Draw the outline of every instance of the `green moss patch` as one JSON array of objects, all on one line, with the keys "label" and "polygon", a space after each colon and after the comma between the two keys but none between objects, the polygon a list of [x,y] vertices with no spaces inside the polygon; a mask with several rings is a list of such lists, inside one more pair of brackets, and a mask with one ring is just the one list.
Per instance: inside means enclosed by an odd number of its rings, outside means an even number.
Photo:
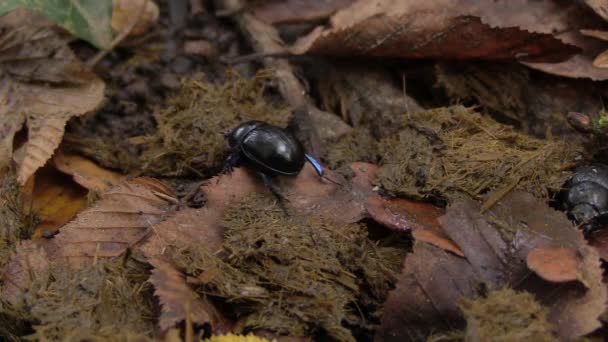
[{"label": "green moss patch", "polygon": [[377,183],[390,192],[398,195],[422,198],[433,197],[452,198],[460,193],[465,193],[478,199],[490,191],[516,188],[528,191],[539,197],[546,198],[559,189],[570,174],[567,170],[582,150],[576,145],[557,140],[542,140],[519,133],[509,126],[504,125],[462,106],[454,106],[415,113],[411,113],[403,116],[404,128],[396,134],[382,139],[379,143],[380,162],[382,166],[378,173]]},{"label": "green moss patch", "polygon": [[328,145],[324,154],[324,160],[330,168],[337,169],[354,162],[361,161],[375,163],[377,158],[377,142],[368,131],[362,128],[357,128],[341,137],[334,143]]},{"label": "green moss patch", "polygon": [[487,341],[491,340],[510,341],[556,341],[552,327],[547,318],[548,310],[540,305],[531,293],[523,292],[517,292],[511,289],[507,288],[489,292],[488,297],[471,300],[463,300],[460,305],[467,322],[466,333],[466,340],[475,341]]},{"label": "green moss patch", "polygon": [[[21,305],[14,307],[5,307],[7,318],[12,318],[9,322],[29,325],[28,339],[39,341],[129,341],[135,339],[144,340],[157,334],[156,328],[157,306],[153,299],[151,284],[147,283],[148,268],[143,264],[130,259],[102,262],[76,271],[65,264],[54,264],[48,273],[36,275],[30,288],[21,298]],[[20,335],[24,331],[11,331],[16,335]],[[19,326],[6,326],[10,330]]]},{"label": "green moss patch", "polygon": [[353,336],[347,326],[368,328],[379,321],[377,310],[393,285],[398,274],[405,254],[405,249],[382,245],[369,239],[365,227],[358,224],[338,224],[316,220],[293,213],[288,216],[267,197],[254,196],[227,212],[223,218],[227,236],[221,254],[212,254],[203,247],[192,246],[177,252],[174,261],[199,283],[197,291],[221,299],[230,304],[240,325],[246,332],[258,328],[289,336],[328,336],[339,341],[354,341]]},{"label": "green moss patch", "polygon": [[157,114],[158,130],[157,134],[150,138],[142,157],[145,173],[166,176],[178,176],[186,174],[208,175],[210,171],[216,171],[223,163],[226,151],[226,144],[222,133],[228,131],[244,121],[259,120],[283,126],[287,123],[289,111],[286,107],[277,107],[269,103],[264,96],[264,90],[270,79],[270,74],[262,72],[252,79],[244,79],[232,74],[224,84],[214,84],[199,80],[190,80],[184,83],[179,93],[168,101],[168,106]]}]

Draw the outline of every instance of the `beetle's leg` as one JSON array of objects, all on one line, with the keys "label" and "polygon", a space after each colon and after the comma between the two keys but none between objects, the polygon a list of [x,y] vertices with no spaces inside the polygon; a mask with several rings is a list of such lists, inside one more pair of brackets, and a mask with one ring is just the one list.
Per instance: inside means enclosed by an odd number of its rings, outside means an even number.
[{"label": "beetle's leg", "polygon": [[321,165],[315,158],[308,154],[305,154],[305,158],[314,168],[320,177],[323,177],[324,173],[323,169]]},{"label": "beetle's leg", "polygon": [[284,211],[286,215],[288,214],[287,209],[285,206],[285,202],[288,202],[288,200],[281,192],[277,185],[273,182],[273,178],[269,175],[263,172],[259,171],[257,173],[262,179],[265,185],[275,197],[280,208]]},{"label": "beetle's leg", "polygon": [[241,158],[241,153],[238,151],[234,151],[230,153],[225,162],[222,170],[219,174],[224,174],[231,173],[233,170],[238,164]]},{"label": "beetle's leg", "polygon": [[[227,173],[232,173],[233,170],[235,166],[237,166],[241,158],[241,155],[239,151],[232,151],[227,157],[223,167],[219,174],[220,175],[229,174]],[[220,177],[217,177],[216,185],[220,181]]]}]

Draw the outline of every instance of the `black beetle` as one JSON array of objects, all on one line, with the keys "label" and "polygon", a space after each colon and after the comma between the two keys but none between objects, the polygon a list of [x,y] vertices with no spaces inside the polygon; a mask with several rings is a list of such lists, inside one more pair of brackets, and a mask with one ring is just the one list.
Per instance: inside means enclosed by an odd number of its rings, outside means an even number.
[{"label": "black beetle", "polygon": [[277,175],[290,176],[298,176],[306,161],[310,162],[321,178],[324,172],[320,163],[311,156],[305,153],[304,149],[299,141],[285,129],[259,121],[248,121],[225,133],[225,137],[231,150],[224,167],[223,173],[229,172],[234,167],[242,162],[254,168],[262,178],[266,186],[280,199],[283,199],[279,192],[272,183],[272,178]]},{"label": "black beetle", "polygon": [[596,164],[579,167],[574,174],[566,183],[562,203],[569,216],[574,222],[582,227],[586,233],[592,232],[605,224],[608,218],[608,166],[604,165]]}]

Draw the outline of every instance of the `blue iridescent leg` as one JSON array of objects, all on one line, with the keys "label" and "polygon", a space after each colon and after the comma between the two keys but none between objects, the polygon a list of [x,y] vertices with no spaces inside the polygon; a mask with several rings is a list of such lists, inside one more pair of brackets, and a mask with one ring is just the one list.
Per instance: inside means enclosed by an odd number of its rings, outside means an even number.
[{"label": "blue iridescent leg", "polygon": [[312,165],[320,177],[323,177],[324,173],[323,168],[319,162],[314,158],[308,154],[305,154],[305,157],[308,162]]}]

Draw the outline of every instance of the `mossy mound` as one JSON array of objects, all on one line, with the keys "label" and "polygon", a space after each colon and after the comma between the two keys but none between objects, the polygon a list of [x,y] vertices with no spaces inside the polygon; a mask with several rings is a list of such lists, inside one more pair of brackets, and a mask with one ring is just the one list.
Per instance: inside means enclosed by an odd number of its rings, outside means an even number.
[{"label": "mossy mound", "polygon": [[226,144],[222,133],[230,130],[242,122],[255,119],[282,126],[287,125],[289,110],[285,107],[278,107],[269,103],[264,96],[264,91],[270,79],[270,73],[259,72],[253,79],[243,79],[233,74],[222,84],[214,84],[198,80],[190,80],[184,83],[179,93],[168,101],[168,106],[156,115],[158,126],[158,133],[149,139],[142,157],[144,173],[165,176],[180,176],[186,174],[195,174],[205,177],[222,166],[226,152]]},{"label": "mossy mound", "polygon": [[547,198],[559,189],[570,175],[569,168],[580,154],[581,147],[558,140],[542,140],[519,133],[509,126],[502,124],[462,106],[454,106],[415,113],[411,113],[403,116],[404,128],[396,134],[382,139],[379,143],[380,162],[382,166],[378,173],[377,183],[385,189],[397,195],[421,198],[431,197],[452,198],[460,193],[465,193],[477,199],[481,199],[483,195],[491,191],[515,188],[527,191],[541,198]]},{"label": "mossy mound", "polygon": [[156,134],[148,136],[126,137],[121,141],[109,141],[98,138],[91,138],[68,134],[62,146],[67,150],[82,154],[93,159],[101,165],[127,173],[141,173],[154,176],[169,177],[192,175],[203,177],[209,176],[220,169],[226,155],[226,146],[223,133],[248,120],[259,120],[282,126],[287,124],[290,112],[288,107],[272,103],[265,92],[272,80],[272,74],[266,71],[260,71],[252,79],[245,79],[232,72],[228,72],[223,83],[210,83],[200,75],[184,81],[180,90],[172,97],[167,100],[167,105],[155,113],[157,128]]},{"label": "mossy mound", "polygon": [[[53,264],[47,274],[36,274],[30,289],[21,296],[19,306],[4,307],[9,323],[20,323],[21,327],[17,326],[5,326],[9,329],[22,329],[25,324],[29,325],[27,338],[37,341],[145,341],[158,333],[156,329],[158,309],[153,297],[151,285],[146,282],[149,273],[146,265],[130,259],[102,262],[76,271],[65,264]],[[25,332],[21,330],[10,332],[18,336]]]},{"label": "mossy mound", "polygon": [[316,220],[293,213],[288,216],[269,198],[257,195],[250,198],[227,212],[224,217],[224,224],[226,237],[222,253],[213,255],[202,246],[191,246],[176,253],[174,262],[191,277],[200,281],[198,292],[219,298],[231,304],[235,315],[245,332],[257,329],[267,330],[281,335],[298,336],[328,336],[339,341],[354,341],[351,331],[345,326],[369,329],[369,324],[379,323],[377,310],[392,287],[399,272],[405,253],[405,248],[381,246],[368,238],[365,227],[358,224],[338,224]]},{"label": "mossy mound", "polygon": [[540,305],[531,293],[523,292],[517,292],[508,288],[489,292],[487,297],[472,300],[468,299],[461,302],[460,307],[464,314],[467,323],[465,341],[522,341],[556,341],[552,327],[547,318],[548,310]]},{"label": "mossy mound", "polygon": [[[31,218],[26,217],[22,212],[23,208],[23,204],[18,183],[9,170],[0,180],[0,271],[4,268],[10,256],[16,245],[20,240],[29,238],[32,232],[34,225]],[[2,275],[0,272],[0,285],[2,280]]]},{"label": "mossy mound", "polygon": [[324,160],[330,168],[337,169],[354,162],[362,161],[365,162],[375,163],[377,158],[377,142],[368,131],[362,128],[357,128],[341,137],[334,143],[329,145],[324,154]]}]

